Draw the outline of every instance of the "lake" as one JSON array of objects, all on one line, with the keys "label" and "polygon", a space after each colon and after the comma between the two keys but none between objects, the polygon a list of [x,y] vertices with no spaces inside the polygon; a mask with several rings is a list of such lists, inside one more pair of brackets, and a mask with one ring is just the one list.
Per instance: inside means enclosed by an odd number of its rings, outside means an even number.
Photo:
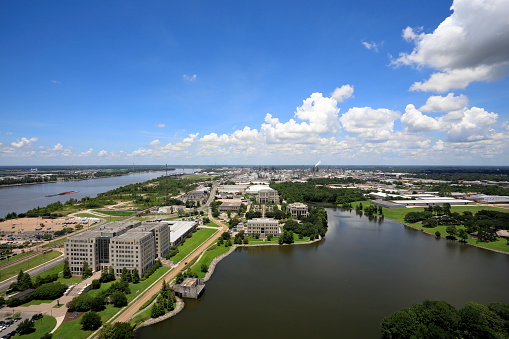
[{"label": "lake", "polygon": [[430,236],[391,220],[371,221],[355,212],[328,208],[329,228],[325,239],[318,243],[303,245],[240,248],[219,263],[200,300],[187,300],[184,310],[175,317],[137,331],[136,338],[162,339],[171,337],[258,338],[381,338],[378,328],[382,319],[395,311],[427,299],[447,301],[457,308],[470,301],[486,304],[494,301],[509,303],[509,256]]}]

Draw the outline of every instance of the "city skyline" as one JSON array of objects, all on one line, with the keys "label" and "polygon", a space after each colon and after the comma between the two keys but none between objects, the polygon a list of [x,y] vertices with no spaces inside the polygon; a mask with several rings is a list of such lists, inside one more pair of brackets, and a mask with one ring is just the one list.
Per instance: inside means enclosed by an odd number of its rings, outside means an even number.
[{"label": "city skyline", "polygon": [[166,3],[111,2],[101,3],[1,3],[0,8],[1,65],[0,90],[0,160],[3,165],[187,164],[262,165],[299,165],[320,163],[325,165],[509,165],[509,101],[509,26],[505,17],[509,9],[509,2],[502,0],[480,1],[457,0],[453,2],[430,1],[425,3],[360,1],[355,3],[327,1],[289,1],[241,3],[231,1]]}]

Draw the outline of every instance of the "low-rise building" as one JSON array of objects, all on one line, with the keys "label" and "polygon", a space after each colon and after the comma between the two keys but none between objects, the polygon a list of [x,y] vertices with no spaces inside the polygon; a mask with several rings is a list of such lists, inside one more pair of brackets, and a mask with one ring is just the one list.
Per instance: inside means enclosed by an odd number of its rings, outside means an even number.
[{"label": "low-rise building", "polygon": [[260,190],[259,189],[256,199],[257,202],[262,204],[271,203],[279,203],[279,196],[277,191],[271,188]]},{"label": "low-rise building", "polygon": [[227,202],[222,202],[222,203],[218,208],[219,211],[239,211],[242,205],[242,202],[238,201],[231,201],[233,202],[225,201]]},{"label": "low-rise building", "polygon": [[293,203],[287,205],[287,211],[289,211],[290,212],[292,217],[296,218],[300,216],[302,216],[307,217],[309,213],[308,212],[308,206],[302,203]]},{"label": "low-rise building", "polygon": [[251,236],[255,234],[259,234],[262,238],[269,234],[275,236],[279,236],[281,233],[281,229],[277,220],[270,218],[255,218],[247,221],[246,231],[246,235]]}]

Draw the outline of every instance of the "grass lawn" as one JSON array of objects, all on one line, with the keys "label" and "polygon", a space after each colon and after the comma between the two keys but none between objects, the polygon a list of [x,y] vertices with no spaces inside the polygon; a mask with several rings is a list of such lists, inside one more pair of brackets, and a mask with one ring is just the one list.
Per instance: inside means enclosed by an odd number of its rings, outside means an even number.
[{"label": "grass lawn", "polygon": [[132,325],[136,324],[140,324],[147,320],[151,318],[151,308],[148,308],[142,312],[131,319],[130,324]]},{"label": "grass lawn", "polygon": [[206,273],[202,272],[201,269],[201,265],[205,263],[208,267],[209,266],[213,259],[227,252],[232,248],[230,247],[225,247],[224,245],[220,246],[214,245],[210,248],[214,248],[212,249],[207,249],[199,261],[193,266],[191,270],[194,272],[197,272],[199,278],[201,278],[205,277]]},{"label": "grass lawn", "polygon": [[205,225],[207,226],[212,227],[216,227],[218,228],[222,227],[213,222],[210,222]]},{"label": "grass lawn", "polygon": [[35,332],[33,332],[29,334],[21,335],[17,334],[14,338],[31,339],[38,339],[43,335],[50,332],[56,325],[56,319],[53,317],[45,315],[42,319],[35,321]]},{"label": "grass lawn", "polygon": [[1,271],[0,280],[4,280],[17,275],[20,270],[26,271],[32,268],[40,265],[62,255],[62,253],[55,251],[47,253],[38,255],[23,262],[6,268]]},{"label": "grass lawn", "polygon": [[80,282],[82,280],[81,276],[74,276],[70,278],[66,279],[63,278],[62,275],[64,263],[61,263],[47,270],[32,277],[33,281],[38,276],[44,277],[48,275],[55,274],[55,273],[59,274],[59,279],[56,281],[68,285]]},{"label": "grass lawn", "polygon": [[218,231],[211,229],[200,229],[193,233],[192,232],[192,237],[187,239],[184,243],[178,246],[179,253],[170,259],[175,263],[179,262],[190,253],[200,245],[213,234]]},{"label": "grass lawn", "polygon": [[138,211],[131,211],[113,210],[93,210],[93,212],[95,212],[113,216],[129,216],[138,213]]},{"label": "grass lawn", "polygon": [[81,316],[80,318],[72,321],[66,322],[60,325],[58,329],[54,332],[52,338],[60,338],[85,339],[93,333],[93,331],[82,331],[80,322]]},{"label": "grass lawn", "polygon": [[163,221],[167,221],[181,219],[181,217],[177,216],[175,217],[173,217],[162,219]]},{"label": "grass lawn", "polygon": [[50,303],[54,300],[33,300],[31,301],[26,303],[21,305],[21,306],[25,306],[38,305],[46,303]]},{"label": "grass lawn", "polygon": [[32,251],[27,252],[18,254],[17,254],[9,258],[1,259],[0,261],[0,265],[6,264],[13,261],[13,260],[20,259],[34,252]]}]

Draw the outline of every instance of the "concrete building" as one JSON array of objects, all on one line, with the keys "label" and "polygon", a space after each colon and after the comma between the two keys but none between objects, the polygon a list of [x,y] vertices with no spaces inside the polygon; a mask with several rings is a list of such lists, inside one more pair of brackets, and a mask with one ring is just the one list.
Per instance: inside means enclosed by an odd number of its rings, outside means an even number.
[{"label": "concrete building", "polygon": [[135,267],[142,276],[155,262],[156,258],[162,258],[170,251],[170,247],[181,242],[185,237],[197,227],[198,222],[182,222],[178,221],[164,222],[115,221],[85,232],[69,236],[65,244],[65,256],[69,261],[71,272],[75,275],[80,275],[85,260],[93,271],[98,271],[110,266],[114,269],[116,275],[119,276],[124,267],[132,271]]},{"label": "concrete building", "polygon": [[480,203],[509,203],[509,196],[498,196],[490,195],[479,194],[475,195],[471,195],[465,199],[470,200]]},{"label": "concrete building", "polygon": [[234,201],[230,202],[226,201],[227,202],[223,202],[218,208],[219,211],[239,211],[242,205],[242,202],[238,201]]},{"label": "concrete building", "polygon": [[290,211],[292,217],[296,218],[300,216],[302,216],[307,217],[309,213],[308,212],[308,206],[302,203],[293,203],[288,205],[287,206],[287,211]]},{"label": "concrete building", "polygon": [[246,231],[246,235],[251,236],[257,233],[263,238],[268,234],[271,234],[278,237],[281,233],[281,229],[278,220],[273,219],[269,218],[255,218],[247,221]]},{"label": "concrete building", "polygon": [[256,200],[259,203],[265,204],[266,203],[279,203],[279,196],[277,191],[271,188],[267,188],[269,189],[265,189],[259,190],[257,195]]},{"label": "concrete building", "polygon": [[186,278],[181,284],[177,284],[173,286],[174,291],[176,296],[183,298],[191,298],[198,299],[202,293],[205,287],[204,280],[196,278]]}]

